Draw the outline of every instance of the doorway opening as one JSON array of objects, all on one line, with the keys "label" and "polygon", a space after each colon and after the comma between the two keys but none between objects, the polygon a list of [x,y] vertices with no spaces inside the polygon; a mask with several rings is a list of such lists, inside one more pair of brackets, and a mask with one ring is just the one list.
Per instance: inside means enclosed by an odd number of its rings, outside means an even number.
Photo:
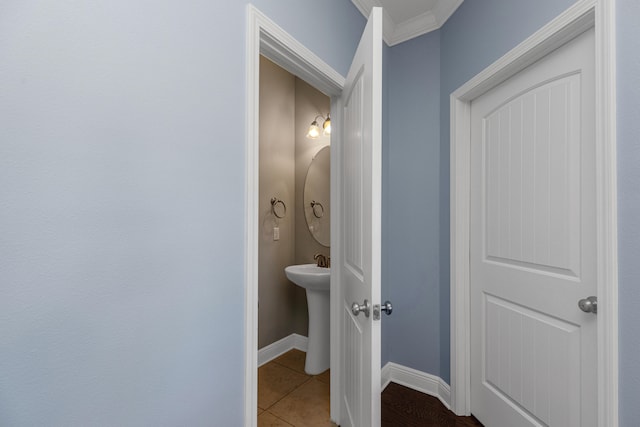
[{"label": "doorway opening", "polygon": [[[329,306],[330,214],[330,99],[312,86],[261,55],[260,59],[259,116],[259,186],[258,347],[258,425],[280,418],[293,426],[308,423],[322,425],[329,423],[330,373]],[[305,270],[314,275],[309,284],[305,280]]]},{"label": "doorway opening", "polygon": [[[343,77],[251,5],[247,5],[247,51],[246,102],[247,108],[246,127],[247,131],[246,148],[246,211],[245,311],[245,419],[248,426],[257,424],[258,315],[259,251],[259,240],[262,228],[259,216],[259,163],[260,159],[259,114],[259,97],[260,55],[314,87],[331,99],[330,111],[339,111],[339,99],[345,81]],[[331,338],[331,353],[330,357],[331,373],[331,419],[339,419],[339,338],[337,322],[332,322],[330,334]],[[335,302],[340,300],[338,276],[332,271],[330,296],[331,300],[331,318],[337,317],[333,312],[339,305]],[[336,236],[338,232],[336,221],[332,221],[331,237],[333,257],[340,249]],[[340,167],[340,159],[335,150],[331,150],[331,170]],[[333,145],[340,140],[335,136],[340,125],[339,121],[332,117],[333,136],[331,137]],[[336,192],[331,190],[331,205],[336,206]],[[336,186],[336,176],[331,173],[331,189]]]}]

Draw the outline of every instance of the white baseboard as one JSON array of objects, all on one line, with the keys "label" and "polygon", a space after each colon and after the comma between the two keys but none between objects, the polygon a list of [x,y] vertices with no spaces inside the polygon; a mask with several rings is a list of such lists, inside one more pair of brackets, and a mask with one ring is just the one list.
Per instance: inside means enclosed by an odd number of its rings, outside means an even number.
[{"label": "white baseboard", "polygon": [[285,353],[293,349],[295,349],[306,352],[308,347],[308,338],[295,333],[264,347],[258,350],[258,368]]},{"label": "white baseboard", "polygon": [[382,389],[386,388],[389,383],[392,382],[408,387],[415,390],[438,398],[443,403],[446,408],[450,409],[450,386],[439,377],[391,362],[388,362],[383,368],[381,373],[382,381]]},{"label": "white baseboard", "polygon": [[[412,389],[438,398],[448,410],[450,407],[450,386],[439,377],[391,362],[388,362],[382,369],[381,375],[383,391],[390,382],[394,382]],[[280,340],[262,348],[258,352],[258,366],[261,366],[289,351],[295,349],[306,352],[308,347],[308,338],[294,333]]]}]

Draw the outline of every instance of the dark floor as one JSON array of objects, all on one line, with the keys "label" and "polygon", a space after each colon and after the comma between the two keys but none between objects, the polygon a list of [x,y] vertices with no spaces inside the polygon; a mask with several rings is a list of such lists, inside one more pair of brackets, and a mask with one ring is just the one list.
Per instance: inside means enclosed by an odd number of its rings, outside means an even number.
[{"label": "dark floor", "polygon": [[458,427],[483,426],[473,417],[462,417],[456,416],[450,411],[436,398],[391,382],[384,390],[382,394],[382,427],[438,427],[442,426],[451,427]]}]

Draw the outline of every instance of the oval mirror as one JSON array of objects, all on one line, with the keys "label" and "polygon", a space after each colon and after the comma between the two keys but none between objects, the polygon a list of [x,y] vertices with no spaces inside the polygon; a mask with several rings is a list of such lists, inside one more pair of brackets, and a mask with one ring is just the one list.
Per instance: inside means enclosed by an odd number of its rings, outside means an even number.
[{"label": "oval mirror", "polygon": [[307,225],[311,234],[318,243],[326,247],[330,247],[330,147],[326,146],[319,150],[312,160],[307,172],[303,193],[304,212]]}]

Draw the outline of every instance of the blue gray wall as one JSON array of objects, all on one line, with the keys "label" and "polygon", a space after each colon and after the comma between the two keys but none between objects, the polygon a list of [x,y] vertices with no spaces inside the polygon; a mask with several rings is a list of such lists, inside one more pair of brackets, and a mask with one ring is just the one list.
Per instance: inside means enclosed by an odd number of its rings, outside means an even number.
[{"label": "blue gray wall", "polygon": [[617,0],[617,35],[618,133],[617,145],[618,153],[618,196],[619,218],[619,287],[620,391],[620,425],[624,427],[637,425],[640,418],[640,406],[638,402],[640,394],[640,315],[640,253],[640,112],[640,32],[637,21],[640,11],[640,3],[636,0]]},{"label": "blue gray wall", "polygon": [[440,53],[440,33],[434,32],[389,48],[387,68],[388,90],[386,105],[388,118],[386,130],[387,139],[384,145],[383,177],[384,181],[383,192],[383,296],[391,300],[394,306],[393,315],[383,318],[383,363],[390,361],[431,373],[440,373],[439,337],[440,332],[439,281],[438,267],[439,263],[439,161],[440,139],[439,123]]},{"label": "blue gray wall", "polygon": [[[183,1],[114,0],[51,2],[12,0],[3,2],[0,15],[0,278],[0,425],[172,425],[242,425],[243,419],[244,144],[245,1]],[[343,74],[348,68],[365,21],[348,0],[328,0],[321,7],[309,0],[264,0],[256,2],[268,15]]]}]

